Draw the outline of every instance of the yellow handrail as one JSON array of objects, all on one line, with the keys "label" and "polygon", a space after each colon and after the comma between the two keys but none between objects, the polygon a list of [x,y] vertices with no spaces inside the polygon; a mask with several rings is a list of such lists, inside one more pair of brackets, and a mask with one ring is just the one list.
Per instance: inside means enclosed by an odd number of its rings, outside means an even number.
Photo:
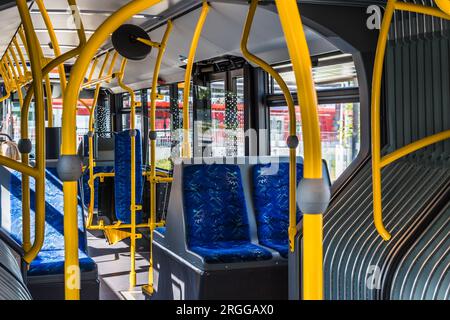
[{"label": "yellow handrail", "polygon": [[434,135],[430,136],[407,145],[383,157],[380,165],[382,168],[392,163],[397,160],[410,154],[421,149],[431,145],[445,140],[450,139],[450,130],[447,130]]},{"label": "yellow handrail", "polygon": [[171,20],[168,20],[166,30],[160,43],[147,44],[153,46],[156,44],[158,49],[158,53],[153,73],[151,95],[150,118],[150,131],[153,133],[150,140],[150,174],[151,178],[150,185],[150,247],[149,269],[148,280],[148,285],[143,288],[148,294],[152,294],[154,281],[153,278],[153,233],[156,223],[156,171],[156,101],[158,97],[158,92],[157,92],[159,73],[169,37],[174,25]]},{"label": "yellow handrail", "polygon": [[[71,71],[71,76],[66,89],[63,105],[62,155],[76,155],[76,132],[75,115],[78,96],[78,92],[82,84],[84,76],[91,60],[100,46],[109,36],[116,29],[134,15],[160,2],[162,0],[135,0],[125,5],[106,19],[97,29],[86,44]],[[64,199],[65,239],[71,239],[65,243],[65,258],[66,262],[65,269],[65,297],[70,300],[79,299],[79,286],[69,286],[67,280],[73,279],[73,270],[76,269],[77,285],[79,283],[78,238],[77,215],[77,181],[64,181]]]},{"label": "yellow handrail", "polygon": [[[283,79],[277,71],[267,63],[258,57],[248,51],[247,44],[252,25],[259,0],[252,0],[250,5],[241,40],[241,44],[240,46],[244,57],[249,61],[261,67],[265,71],[272,76],[280,87],[283,93],[288,106],[289,116],[289,135],[297,137],[296,128],[296,114],[294,101],[288,87]],[[297,220],[296,215],[297,211],[296,192],[297,187],[296,156],[296,146],[293,148],[290,147],[290,155],[289,206],[289,224],[288,233],[291,253],[295,248],[294,240],[297,233]]]},{"label": "yellow handrail", "polygon": [[184,83],[183,100],[183,136],[182,153],[182,157],[187,158],[191,157],[191,149],[189,129],[190,127],[189,120],[189,99],[191,83],[191,78],[192,70],[196,52],[203,27],[210,9],[209,4],[205,1],[203,1],[203,5],[197,25],[194,32],[188,57],[188,61],[186,67]]},{"label": "yellow handrail", "polygon": [[[322,167],[321,144],[316,92],[312,74],[312,66],[308,47],[298,7],[296,0],[275,0],[284,33],[296,80],[300,104],[303,128],[304,150],[304,179],[322,179]],[[303,212],[303,298],[307,300],[318,300],[323,299],[323,214],[319,212]]]},{"label": "yellow handrail", "polygon": [[44,132],[45,125],[43,91],[42,83],[43,79],[41,68],[41,57],[37,48],[38,42],[27,4],[27,0],[17,0],[17,5],[25,32],[25,36],[29,52],[33,82],[32,86],[36,95],[35,99],[36,121],[36,167],[37,169],[35,199],[35,237],[34,242],[31,247],[24,255],[24,260],[29,263],[37,256],[44,242],[45,220],[45,130]]},{"label": "yellow handrail", "polygon": [[381,157],[381,130],[380,119],[381,87],[383,72],[384,60],[387,44],[389,31],[395,10],[407,11],[421,14],[430,15],[439,18],[450,20],[448,11],[443,12],[438,9],[427,6],[401,2],[397,2],[397,0],[388,0],[382,23],[378,40],[373,75],[372,87],[371,116],[372,138],[372,166],[374,223],[377,230],[383,240],[388,241],[391,239],[391,235],[384,225],[382,211],[382,192],[381,169],[393,162],[409,154],[427,146],[449,138],[450,131],[446,131],[423,139],[410,144],[388,155]]}]

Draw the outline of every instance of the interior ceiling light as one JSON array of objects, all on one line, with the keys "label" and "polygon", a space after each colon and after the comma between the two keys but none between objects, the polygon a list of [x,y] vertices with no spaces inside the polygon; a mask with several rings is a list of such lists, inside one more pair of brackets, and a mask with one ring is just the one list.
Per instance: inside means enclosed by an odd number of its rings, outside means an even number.
[{"label": "interior ceiling light", "polygon": [[[75,29],[55,29],[53,30],[57,33],[75,33],[78,31]],[[48,33],[48,30],[46,29],[38,29],[40,28],[34,30],[36,31],[34,32],[39,33]],[[85,33],[88,34],[92,34],[96,31],[92,30],[85,30]]]},{"label": "interior ceiling light", "polygon": [[[96,16],[100,15],[109,17],[110,15],[114,13],[114,11],[96,10],[79,10],[80,15],[91,16]],[[53,15],[67,15],[71,14],[71,10],[57,9],[49,9],[46,13]],[[144,14],[137,14],[132,16],[134,17],[132,18],[139,19],[161,19],[161,16],[156,15]],[[32,9],[29,13],[36,14],[41,14],[41,12],[37,9]]]}]

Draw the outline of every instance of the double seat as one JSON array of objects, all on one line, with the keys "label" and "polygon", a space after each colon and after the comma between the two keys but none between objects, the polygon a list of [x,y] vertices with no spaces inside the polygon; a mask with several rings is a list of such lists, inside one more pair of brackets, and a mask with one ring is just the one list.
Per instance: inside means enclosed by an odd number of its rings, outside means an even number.
[{"label": "double seat", "polygon": [[[256,158],[209,159],[198,160],[194,159],[189,163],[175,164],[174,175],[167,217],[166,227],[157,229],[155,233],[156,247],[173,259],[178,260],[188,268],[193,268],[210,273],[215,272],[247,269],[252,270],[283,266],[287,269],[289,212],[289,160],[285,158],[254,157]],[[303,178],[303,158],[297,158],[297,184]],[[328,171],[324,162],[324,177],[329,181]],[[301,213],[297,208],[297,223],[301,218]],[[161,270],[167,266],[162,257]]]}]

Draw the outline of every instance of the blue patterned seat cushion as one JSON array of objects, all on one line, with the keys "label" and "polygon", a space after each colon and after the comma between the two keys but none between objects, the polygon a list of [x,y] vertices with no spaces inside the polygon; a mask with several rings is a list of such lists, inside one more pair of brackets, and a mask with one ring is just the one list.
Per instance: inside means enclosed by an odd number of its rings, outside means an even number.
[{"label": "blue patterned seat cushion", "polygon": [[[258,230],[259,243],[279,252],[281,256],[287,258],[289,243],[288,237],[289,215],[289,163],[279,163],[279,168],[275,174],[267,170],[270,165],[255,165],[253,168],[254,205]],[[303,164],[297,164],[297,185],[303,176]],[[301,218],[301,213],[297,206],[297,223]]]},{"label": "blue patterned seat cushion", "polygon": [[[114,182],[115,190],[115,206],[116,216],[122,223],[131,223],[131,213],[130,209],[131,201],[131,144],[130,130],[126,130],[116,134],[115,139],[115,165],[114,169],[115,173],[115,178]],[[136,165],[136,182],[135,186],[136,194],[136,205],[140,205],[142,202],[143,182],[142,171],[141,146],[140,132],[137,130],[135,149],[136,149],[135,161]],[[142,223],[142,211],[136,211],[136,223]]]},{"label": "blue patterned seat cushion", "polygon": [[191,246],[190,250],[198,254],[204,258],[205,262],[209,264],[222,263],[231,263],[255,261],[269,260],[273,257],[269,251],[248,241],[228,241],[224,242],[216,242],[208,244],[204,244],[201,246]]},{"label": "blue patterned seat cushion", "polygon": [[207,263],[236,262],[264,260],[270,259],[271,255],[269,251],[250,242],[249,227],[245,200],[239,167],[234,165],[196,165],[185,167],[183,174],[183,191],[187,241],[190,250],[202,256]]},{"label": "blue patterned seat cushion", "polygon": [[[51,250],[49,251],[41,251],[35,260],[31,263],[30,268],[28,272],[28,276],[53,275],[60,274],[64,274],[64,260],[65,262],[64,254],[65,256],[64,250]],[[83,251],[79,250],[79,264],[81,272],[91,272],[96,270],[96,266],[94,261],[88,256]]]},{"label": "blue patterned seat cushion", "polygon": [[[89,181],[90,170],[88,167],[83,173],[82,181],[83,183],[83,202],[85,207],[88,207],[90,202],[90,188],[88,183]],[[114,171],[114,168],[110,166],[98,166],[94,167],[94,174],[101,173],[110,173]],[[98,207],[98,193],[99,179],[95,179],[94,184],[95,195],[94,200],[94,208],[97,209]]]},{"label": "blue patterned seat cushion", "polygon": [[[57,175],[56,169],[49,167],[46,171],[46,181],[45,208],[46,212],[45,231],[45,237],[42,249],[35,260],[31,264],[28,273],[30,276],[37,275],[46,275],[63,273],[63,268],[59,267],[64,265],[64,206],[62,184]],[[9,231],[11,235],[17,242],[22,243],[22,221],[21,174],[16,172],[11,172],[10,191],[10,218],[11,222]],[[82,270],[96,270],[95,262],[86,255],[87,249],[86,235],[84,227],[81,204],[81,200],[79,199],[78,213],[79,247],[80,264],[82,264]],[[34,226],[35,216],[35,184],[34,179],[30,179],[30,187],[31,225]],[[31,231],[31,240],[34,241],[34,229],[32,226]]]},{"label": "blue patterned seat cushion", "polygon": [[165,235],[166,231],[166,227],[159,227],[154,230],[162,235]]}]

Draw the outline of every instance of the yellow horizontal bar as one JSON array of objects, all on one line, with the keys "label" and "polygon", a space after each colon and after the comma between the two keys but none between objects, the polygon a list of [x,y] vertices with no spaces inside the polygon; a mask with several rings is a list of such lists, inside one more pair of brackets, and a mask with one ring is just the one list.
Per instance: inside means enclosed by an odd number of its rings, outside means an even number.
[{"label": "yellow horizontal bar", "polygon": [[115,173],[96,173],[98,174],[94,174],[94,177],[93,175],[94,180],[98,178],[113,177],[115,177]]},{"label": "yellow horizontal bar", "polygon": [[26,175],[35,178],[39,178],[40,174],[38,170],[35,168],[25,165],[22,163],[7,157],[3,156],[0,155],[0,165],[2,165]]},{"label": "yellow horizontal bar", "polygon": [[383,157],[381,161],[381,167],[384,167],[401,158],[421,149],[431,145],[450,138],[450,130],[448,130],[443,132],[433,135],[410,144],[399,149],[395,151],[390,154]]},{"label": "yellow horizontal bar", "polygon": [[[118,224],[110,225],[106,225],[108,226],[102,225],[96,225],[88,227],[89,230],[116,230],[125,229],[129,229],[133,226],[130,224],[126,224],[116,223]],[[134,227],[138,228],[150,228],[150,224],[148,223],[144,224],[139,224]]]},{"label": "yellow horizontal bar", "polygon": [[113,74],[104,76],[100,78],[85,82],[81,87],[82,88],[87,88],[95,86],[95,85],[108,82],[116,77],[116,75],[114,72]]},{"label": "yellow horizontal bar", "polygon": [[[428,15],[447,20],[450,20],[450,15],[438,9],[433,7],[415,4],[402,2],[396,2],[395,5],[395,9],[398,10],[411,12],[423,14]],[[444,0],[447,1],[448,3],[448,0]]]},{"label": "yellow horizontal bar", "polygon": [[153,178],[149,177],[148,179],[150,182],[159,183],[168,183],[173,182],[173,178],[169,177],[157,177]]},{"label": "yellow horizontal bar", "polygon": [[138,38],[140,37],[136,38],[136,40],[142,43],[147,45],[148,46],[156,48],[160,48],[161,46],[161,44],[160,43],[149,40],[142,38]]}]

